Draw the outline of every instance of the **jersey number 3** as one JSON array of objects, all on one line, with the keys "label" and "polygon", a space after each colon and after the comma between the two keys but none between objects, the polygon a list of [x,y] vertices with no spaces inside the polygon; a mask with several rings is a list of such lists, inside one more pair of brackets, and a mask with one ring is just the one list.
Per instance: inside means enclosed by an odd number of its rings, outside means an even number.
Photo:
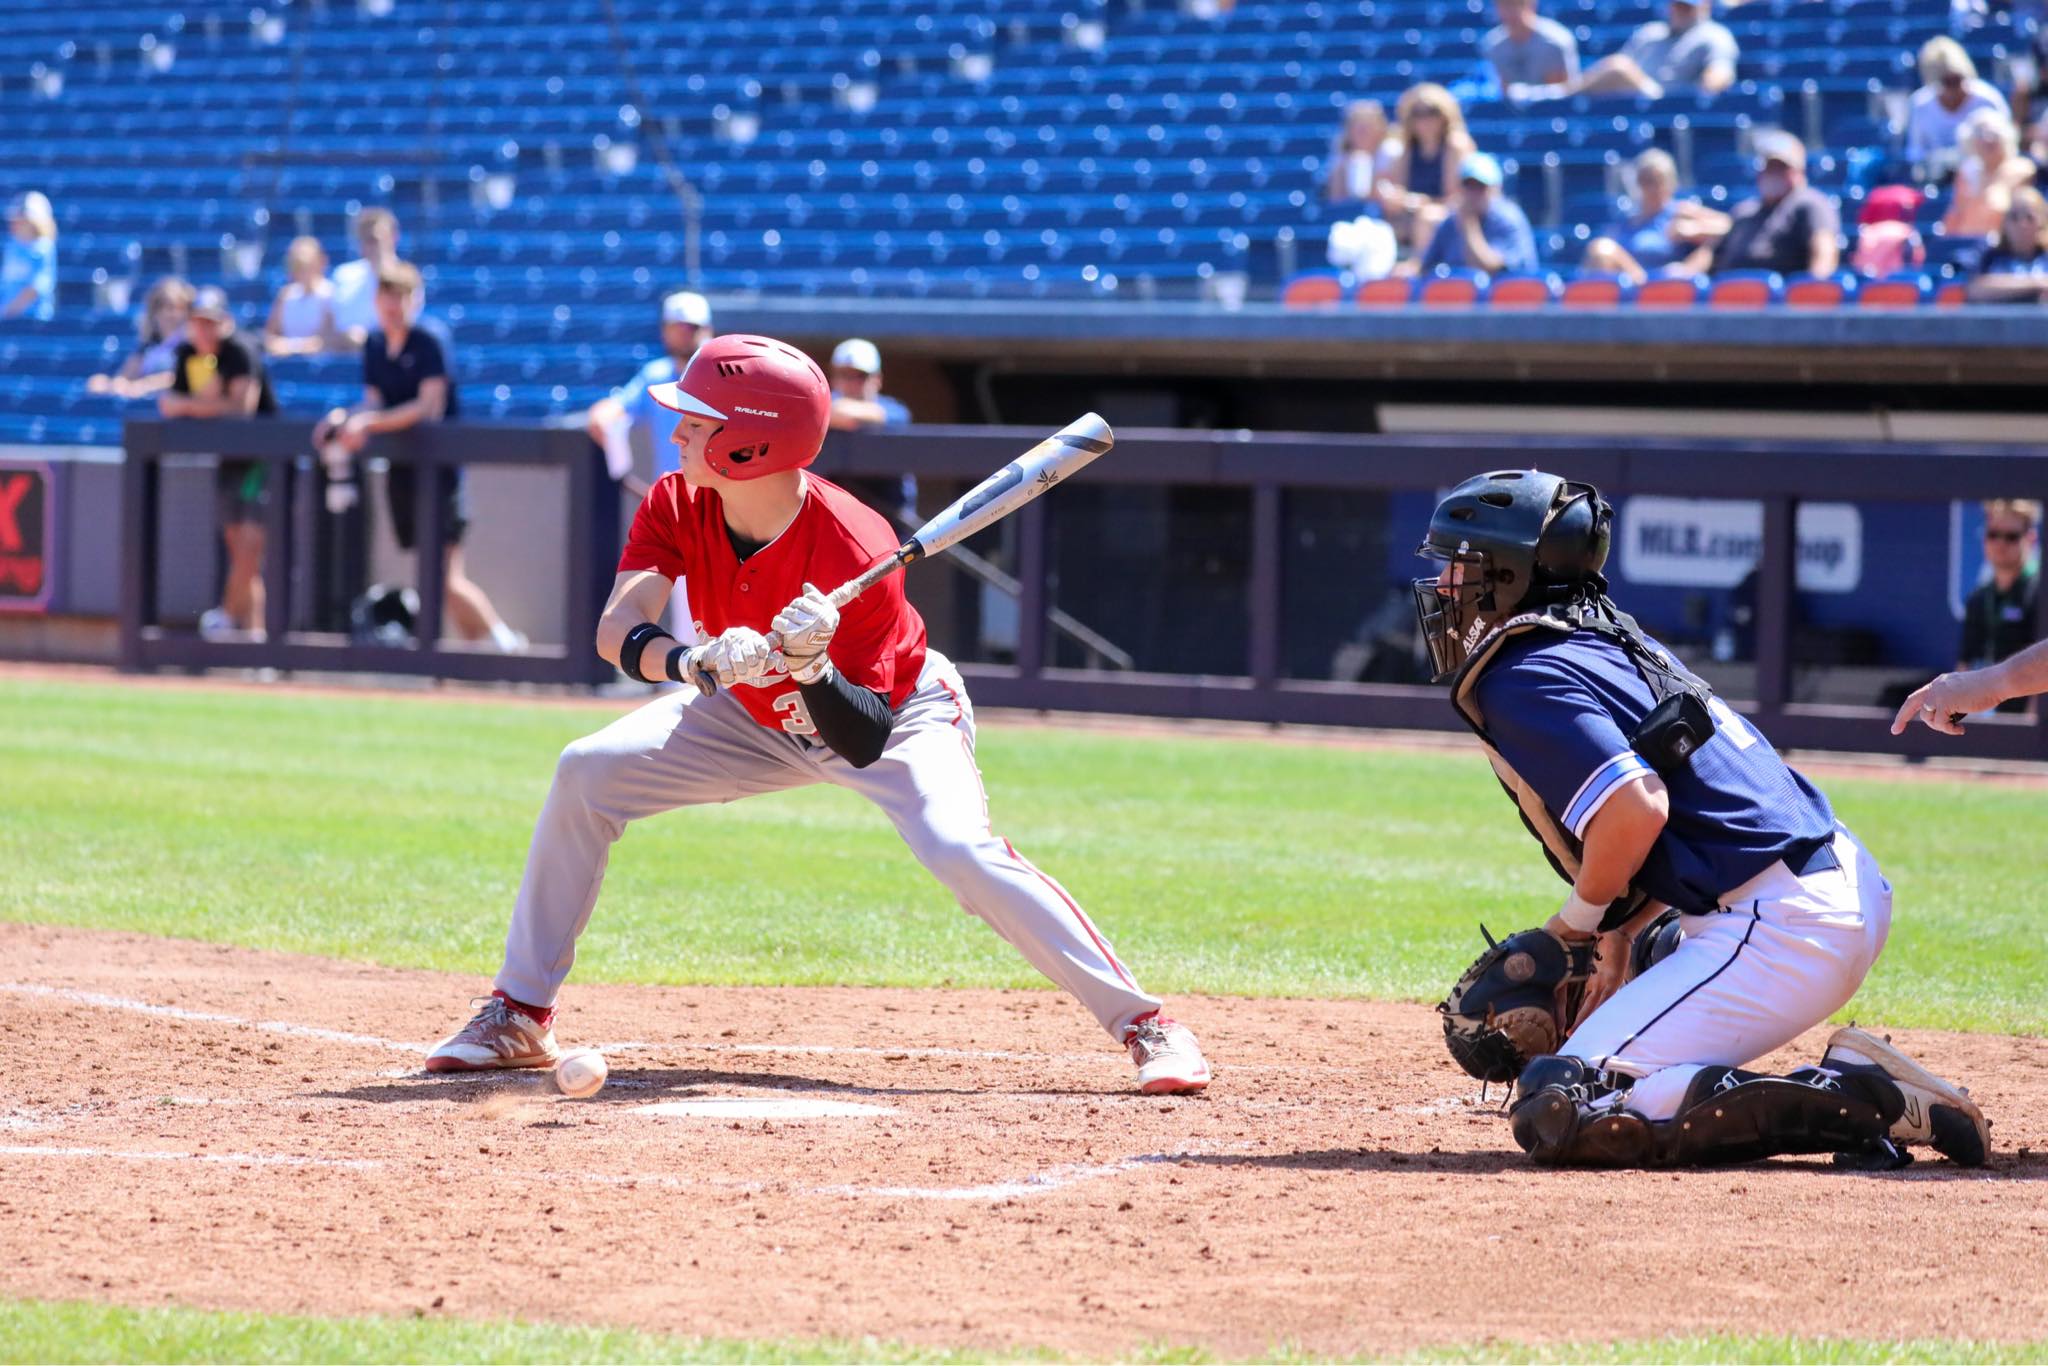
[{"label": "jersey number 3", "polygon": [[780,725],[785,732],[798,736],[816,736],[817,731],[802,694],[794,689],[774,699],[772,706],[783,715]]}]

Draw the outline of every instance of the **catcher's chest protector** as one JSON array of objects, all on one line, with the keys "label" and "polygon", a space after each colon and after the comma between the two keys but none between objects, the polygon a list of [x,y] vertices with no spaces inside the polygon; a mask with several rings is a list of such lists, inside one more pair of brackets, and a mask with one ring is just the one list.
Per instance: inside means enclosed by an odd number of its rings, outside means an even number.
[{"label": "catcher's chest protector", "polygon": [[1514,616],[1486,637],[1454,677],[1451,687],[1451,703],[1482,743],[1488,759],[1503,788],[1517,806],[1526,828],[1539,840],[1553,868],[1568,883],[1576,882],[1583,846],[1559,818],[1548,811],[1536,789],[1517,774],[1493,744],[1476,697],[1476,686],[1482,673],[1508,641],[1533,631],[1549,631],[1566,637],[1578,628],[1574,622],[1545,611]]}]

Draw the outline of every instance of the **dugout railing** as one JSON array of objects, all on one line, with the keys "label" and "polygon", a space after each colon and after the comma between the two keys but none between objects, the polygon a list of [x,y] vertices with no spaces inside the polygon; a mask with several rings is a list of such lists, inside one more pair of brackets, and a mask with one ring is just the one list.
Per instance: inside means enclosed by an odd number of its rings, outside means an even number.
[{"label": "dugout railing", "polygon": [[[1795,516],[1799,503],[1864,499],[1939,502],[2048,494],[2048,447],[1965,445],[1383,436],[1124,430],[1113,453],[1080,476],[1085,484],[1242,488],[1248,572],[1242,623],[1204,622],[1204,629],[1243,634],[1241,673],[1192,675],[1056,667],[1048,644],[1054,600],[1048,529],[1063,504],[1058,494],[1027,505],[1005,530],[1019,611],[1013,662],[960,662],[984,705],[1202,719],[1400,729],[1458,729],[1439,688],[1283,676],[1285,496],[1317,490],[1430,494],[1475,471],[1535,465],[1596,482],[1607,495],[1756,500],[1763,508],[1755,603],[1754,697],[1733,702],[1785,748],[2048,760],[2048,729],[2031,714],[1986,719],[1956,738],[1915,727],[1893,738],[1884,709],[1794,700]],[[269,599],[269,641],[218,643],[153,626],[157,472],[166,455],[204,452],[264,459],[286,484],[305,475],[303,420],[269,422],[132,422],[127,425],[121,630],[124,666],[379,671],[468,679],[588,684],[615,677],[588,647],[617,554],[620,506],[597,453],[580,431],[452,424],[379,439],[370,451],[423,469],[449,463],[554,465],[569,474],[561,533],[569,543],[565,648],[516,658],[460,649],[372,647],[290,634],[283,594]],[[972,484],[1044,436],[1037,428],[920,426],[893,432],[835,433],[816,466],[831,478],[912,476],[939,484]],[[421,555],[422,640],[439,635],[439,555]],[[268,506],[272,556],[292,556],[289,492]],[[2048,593],[2038,597],[2036,635],[2048,638]],[[423,517],[421,533],[430,552],[439,528]]]},{"label": "dugout railing", "polygon": [[[228,668],[323,672],[377,672],[464,680],[576,685],[608,682],[616,673],[588,647],[612,580],[620,545],[620,504],[600,453],[582,431],[488,424],[436,424],[372,439],[363,456],[415,468],[422,512],[418,519],[417,586],[420,602],[414,647],[359,643],[346,633],[293,630],[291,592],[279,590],[266,594],[264,639],[213,640],[159,626],[157,613],[162,474],[166,458],[199,455],[261,461],[267,466],[265,579],[275,585],[291,585],[301,564],[299,503],[313,495],[320,475],[308,451],[309,417],[242,420],[130,420],[124,426],[121,526],[120,659],[125,670]],[[511,465],[557,469],[565,476],[558,515],[543,519],[558,525],[565,544],[565,646],[538,646],[523,655],[505,655],[441,643],[444,571],[441,518],[427,513],[438,470],[449,466],[482,467]]]},{"label": "dugout railing", "polygon": [[[1249,565],[1242,675],[1198,676],[1064,669],[1049,664],[1046,611],[1051,600],[1047,527],[1061,514],[1058,495],[1029,504],[1015,517],[1014,572],[1021,588],[1014,664],[961,664],[977,699],[986,705],[1183,718],[1401,729],[1457,729],[1461,726],[1438,687],[1287,678],[1282,671],[1284,498],[1288,493],[1321,490],[1433,493],[1474,472],[1535,465],[1592,481],[1612,498],[1641,495],[1761,501],[1763,514],[1755,625],[1755,698],[1734,702],[1783,747],[1983,758],[2048,759],[2048,729],[2028,715],[1986,719],[1954,738],[1916,726],[1899,738],[1889,735],[1890,712],[1876,707],[1803,703],[1793,700],[1795,511],[1799,503],[1862,498],[1939,503],[2048,493],[2048,447],[1770,442],[1380,436],[1125,430],[1111,455],[1092,464],[1080,481],[1114,484],[1222,486],[1245,489]],[[820,459],[828,475],[885,475],[906,472],[929,479],[977,480],[1044,434],[1023,428],[917,427],[836,440]],[[2048,637],[2048,593],[2038,599],[2036,637]]]}]

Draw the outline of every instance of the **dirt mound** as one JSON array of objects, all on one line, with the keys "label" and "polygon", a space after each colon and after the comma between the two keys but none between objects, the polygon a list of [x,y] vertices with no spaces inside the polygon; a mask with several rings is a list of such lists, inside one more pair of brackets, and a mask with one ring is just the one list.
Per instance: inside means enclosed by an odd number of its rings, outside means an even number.
[{"label": "dirt mound", "polygon": [[[1162,1341],[1246,1355],[1288,1340],[1331,1354],[1494,1339],[1612,1338],[1715,1331],[1868,1336],[2031,1338],[2048,1319],[2048,1281],[2016,1272],[2048,1261],[2048,1041],[1916,1032],[1898,1038],[1937,1069],[1967,1081],[1995,1119],[1999,1154],[1984,1172],[1960,1172],[1933,1158],[1882,1178],[1792,1159],[1709,1173],[1584,1175],[1533,1172],[1445,1054],[1427,1009],[1350,1001],[1184,1000],[1174,1009],[1202,1035],[1218,1075],[1205,1098],[1166,1101],[1132,1093],[1129,1066],[1072,1003],[1051,993],[570,987],[563,1042],[606,1046],[614,1080],[593,1100],[565,1101],[532,1074],[450,1081],[418,1073],[424,1045],[460,1021],[477,980],[115,934],[0,925],[0,1030],[13,1069],[0,1100],[0,1284],[6,1294],[322,1314],[510,1315],[728,1337],[856,1336],[991,1348],[1039,1344],[1094,1355]],[[1787,1054],[1811,1060],[1819,1034]]]}]

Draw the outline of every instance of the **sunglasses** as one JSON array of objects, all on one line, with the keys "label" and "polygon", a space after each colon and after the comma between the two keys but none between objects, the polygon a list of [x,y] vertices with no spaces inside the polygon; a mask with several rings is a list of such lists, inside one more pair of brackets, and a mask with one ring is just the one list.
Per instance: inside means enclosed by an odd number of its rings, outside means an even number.
[{"label": "sunglasses", "polygon": [[2026,532],[2006,530],[2004,531],[1988,530],[1984,534],[1985,540],[2012,543],[2016,543],[2024,539]]}]

